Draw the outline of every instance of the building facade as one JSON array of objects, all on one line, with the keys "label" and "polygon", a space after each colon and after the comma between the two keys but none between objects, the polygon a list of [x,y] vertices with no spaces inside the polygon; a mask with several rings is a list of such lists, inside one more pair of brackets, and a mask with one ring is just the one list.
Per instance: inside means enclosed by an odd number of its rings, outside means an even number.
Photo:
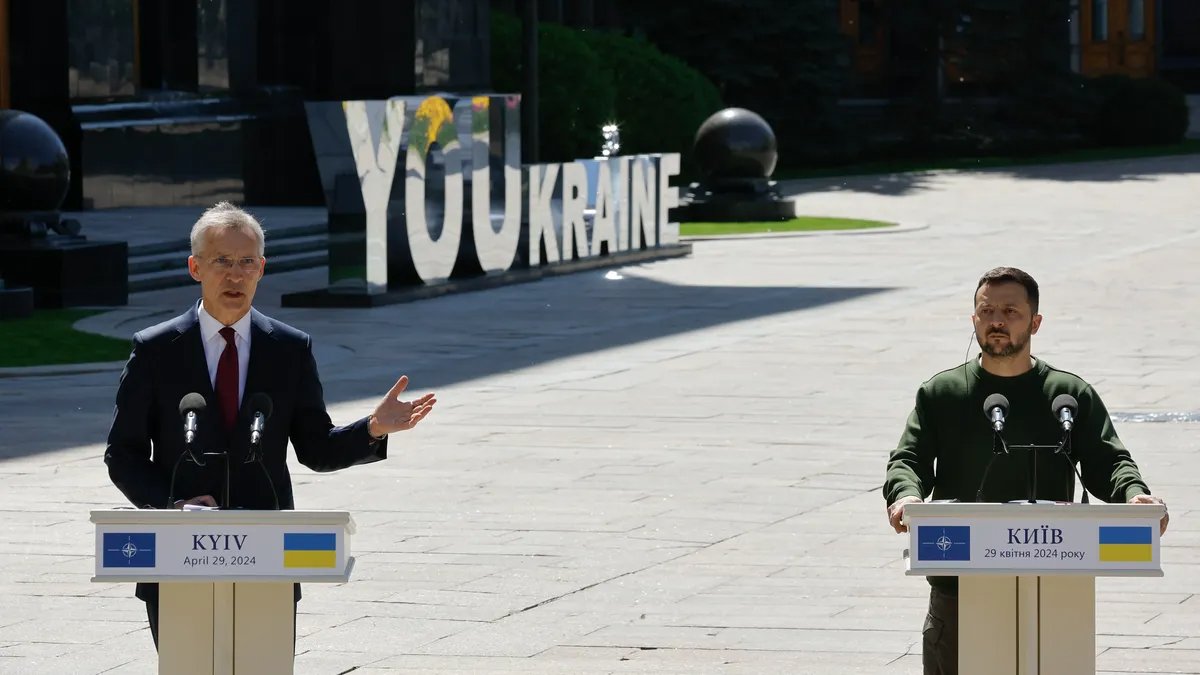
[{"label": "building facade", "polygon": [[[1192,93],[1200,93],[1200,3],[1195,0],[1074,0],[1071,6],[1065,54],[1073,70],[1086,76],[1120,74],[1138,77],[1159,76]],[[877,94],[887,91],[896,50],[911,39],[904,27],[895,25],[892,4],[901,0],[838,0],[841,31],[849,40],[852,67],[862,91]],[[943,73],[947,81],[952,82],[962,77],[950,64]],[[953,46],[942,43],[941,48],[953,51]]]},{"label": "building facade", "polygon": [[252,204],[321,204],[322,192],[305,118],[304,101],[366,99],[437,91],[452,92],[486,91],[490,84],[489,2],[485,0],[73,0],[0,0],[0,106],[27,111],[45,119],[64,140],[72,161],[72,182],[65,209],[209,204],[221,198]]}]

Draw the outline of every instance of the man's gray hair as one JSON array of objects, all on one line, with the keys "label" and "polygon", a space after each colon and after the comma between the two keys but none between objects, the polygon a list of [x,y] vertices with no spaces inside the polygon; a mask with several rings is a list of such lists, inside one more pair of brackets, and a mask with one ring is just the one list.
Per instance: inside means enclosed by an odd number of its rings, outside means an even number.
[{"label": "man's gray hair", "polygon": [[237,228],[244,229],[253,235],[258,243],[258,255],[263,257],[265,250],[265,233],[260,223],[249,213],[227,201],[222,201],[207,209],[196,222],[191,230],[190,241],[192,255],[197,255],[208,230]]}]

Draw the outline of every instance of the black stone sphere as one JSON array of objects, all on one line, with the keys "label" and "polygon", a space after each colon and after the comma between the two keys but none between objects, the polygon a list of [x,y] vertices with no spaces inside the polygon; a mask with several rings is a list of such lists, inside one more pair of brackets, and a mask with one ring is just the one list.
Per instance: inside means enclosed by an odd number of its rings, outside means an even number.
[{"label": "black stone sphere", "polygon": [[0,110],[0,211],[58,211],[68,191],[70,174],[68,156],[63,143],[55,131],[37,116],[17,110]]},{"label": "black stone sphere", "polygon": [[740,108],[728,108],[711,115],[698,129],[694,142],[694,154],[703,178],[707,181],[768,179],[772,173],[777,162],[776,137],[769,124],[760,116],[752,111]]}]

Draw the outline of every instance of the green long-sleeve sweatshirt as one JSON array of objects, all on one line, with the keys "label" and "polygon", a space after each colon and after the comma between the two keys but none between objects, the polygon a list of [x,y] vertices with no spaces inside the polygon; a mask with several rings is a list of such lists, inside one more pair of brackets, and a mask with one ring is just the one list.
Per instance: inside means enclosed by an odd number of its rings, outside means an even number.
[{"label": "green long-sleeve sweatshirt", "polygon": [[[941,372],[924,383],[917,392],[916,403],[898,445],[889,457],[883,492],[888,505],[905,496],[974,502],[993,450],[993,430],[983,410],[984,400],[993,393],[1003,394],[1010,403],[1003,435],[1011,450],[993,461],[983,488],[983,502],[1003,502],[1027,498],[1030,469],[1027,451],[1010,447],[1022,445],[1057,445],[1062,435],[1060,423],[1052,414],[1051,403],[1060,394],[1071,394],[1079,402],[1072,438],[1072,458],[1077,462],[1087,491],[1104,501],[1122,503],[1139,494],[1150,494],[1137,466],[1117,435],[1102,400],[1090,385],[1074,374],[1056,369],[1036,358],[1032,369],[1021,375],[1006,378],[986,372],[975,359],[961,366]],[[1065,459],[1051,450],[1037,450],[1036,454],[1037,500],[1074,501],[1074,474]],[[933,586],[951,593],[957,590],[956,577],[928,577]]]}]

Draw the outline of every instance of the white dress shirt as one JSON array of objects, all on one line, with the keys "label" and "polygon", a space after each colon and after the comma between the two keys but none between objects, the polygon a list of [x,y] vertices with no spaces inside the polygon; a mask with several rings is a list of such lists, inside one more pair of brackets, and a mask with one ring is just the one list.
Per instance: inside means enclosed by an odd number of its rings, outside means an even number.
[{"label": "white dress shirt", "polygon": [[[220,357],[227,345],[226,341],[219,332],[224,326],[207,312],[201,302],[198,312],[201,334],[210,381],[215,391],[216,387],[215,381]],[[245,315],[231,326],[235,332],[235,342],[238,352],[238,408],[244,398],[251,342],[251,316],[249,310]]]}]

